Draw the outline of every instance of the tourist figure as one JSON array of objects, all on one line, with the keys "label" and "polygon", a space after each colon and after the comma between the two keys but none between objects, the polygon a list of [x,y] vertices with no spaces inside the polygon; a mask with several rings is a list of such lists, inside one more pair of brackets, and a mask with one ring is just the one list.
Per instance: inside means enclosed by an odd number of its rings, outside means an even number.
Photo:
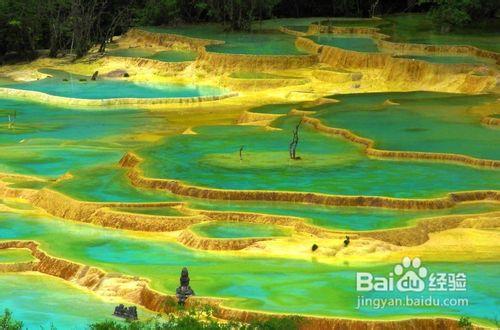
[{"label": "tourist figure", "polygon": [[350,237],[348,236],[346,236],[346,239],[344,241],[344,247],[347,247],[349,245],[350,241]]},{"label": "tourist figure", "polygon": [[189,285],[190,280],[188,272],[188,268],[184,267],[181,272],[180,281],[180,285],[176,290],[176,295],[178,299],[178,303],[180,306],[184,306],[185,302],[188,298],[188,297],[196,294],[194,292]]}]

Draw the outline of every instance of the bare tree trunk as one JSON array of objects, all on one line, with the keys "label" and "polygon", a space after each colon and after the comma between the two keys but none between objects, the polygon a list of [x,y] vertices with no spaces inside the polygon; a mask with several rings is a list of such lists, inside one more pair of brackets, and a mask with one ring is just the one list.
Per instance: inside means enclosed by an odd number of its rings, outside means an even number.
[{"label": "bare tree trunk", "polygon": [[302,122],[302,119],[301,119],[294,129],[293,132],[293,137],[291,142],[289,145],[289,154],[291,159],[295,160],[299,160],[301,158],[296,156],[296,150],[298,145],[299,139],[298,131]]}]

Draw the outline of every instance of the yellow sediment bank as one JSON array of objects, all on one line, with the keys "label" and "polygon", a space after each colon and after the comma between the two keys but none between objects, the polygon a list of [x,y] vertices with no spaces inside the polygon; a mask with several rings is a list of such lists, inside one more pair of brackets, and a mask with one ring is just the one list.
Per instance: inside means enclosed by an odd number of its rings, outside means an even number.
[{"label": "yellow sediment bank", "polygon": [[309,79],[297,78],[292,77],[288,78],[264,79],[257,79],[235,78],[229,76],[224,79],[224,85],[230,88],[240,90],[262,90],[266,89],[279,88],[289,86],[303,85],[309,82]]},{"label": "yellow sediment bank", "polygon": [[182,232],[178,237],[178,241],[184,245],[195,249],[206,250],[240,250],[245,248],[257,242],[268,240],[270,240],[273,238],[250,238],[228,239],[222,239],[202,237],[198,235],[191,230],[187,229]]},{"label": "yellow sediment bank", "polygon": [[169,98],[122,98],[100,99],[82,99],[65,97],[52,95],[36,91],[24,90],[9,88],[0,88],[0,97],[13,98],[28,99],[32,101],[47,103],[55,105],[74,106],[87,106],[91,107],[108,106],[115,106],[136,105],[145,106],[152,105],[175,104],[194,104],[202,102],[216,101],[231,97],[237,96],[237,93],[229,93],[221,95],[191,97]]},{"label": "yellow sediment bank", "polygon": [[209,220],[211,219],[187,210],[185,216],[165,216],[123,212],[111,209],[114,208],[139,207],[172,207],[182,205],[182,203],[174,203],[170,202],[160,203],[103,203],[78,201],[60,193],[47,189],[38,190],[24,189],[13,189],[4,184],[0,184],[0,196],[8,198],[19,198],[28,202],[32,205],[43,210],[53,216],[69,220],[93,224],[106,227],[130,230],[155,232],[168,231],[174,231],[184,229],[193,224]]},{"label": "yellow sediment bank", "polygon": [[316,129],[321,132],[342,137],[343,138],[354,143],[361,145],[365,148],[365,153],[370,156],[382,158],[402,159],[413,160],[440,161],[484,168],[500,168],[500,161],[494,160],[474,158],[474,157],[458,154],[424,152],[382,150],[374,148],[375,141],[357,135],[346,129],[330,127],[323,124],[319,119],[303,116],[303,121],[310,124]]},{"label": "yellow sediment bank", "polygon": [[[181,243],[194,248],[214,250],[235,250],[245,248],[257,242],[265,240],[275,240],[276,238],[239,239],[234,240],[203,238],[186,229],[192,225],[202,222],[212,221],[269,224],[290,227],[297,233],[301,233],[327,239],[336,236],[348,234],[354,239],[364,237],[371,238],[396,245],[407,246],[419,245],[427,241],[430,233],[442,231],[460,227],[465,228],[496,228],[500,226],[500,213],[494,212],[481,214],[455,215],[421,219],[414,225],[409,227],[361,232],[353,231],[332,230],[311,224],[306,219],[298,217],[245,212],[199,210],[186,208],[184,202],[122,203],[101,203],[77,201],[60,193],[46,189],[39,190],[10,188],[5,184],[0,184],[0,197],[21,199],[43,210],[49,214],[60,218],[112,228],[150,232],[167,232],[185,230],[178,239]],[[497,192],[486,192],[453,193],[448,195],[448,200],[458,203],[473,200],[485,200],[496,201],[500,200]],[[136,208],[165,207],[172,207],[181,208],[185,216],[167,216],[153,215],[125,212],[128,207]],[[126,209],[120,212],[114,208]]]},{"label": "yellow sediment bank", "polygon": [[396,245],[403,246],[414,246],[422,244],[429,240],[429,234],[444,231],[455,228],[474,228],[478,229],[487,228],[500,228],[500,212],[489,212],[491,213],[479,214],[451,215],[421,219],[415,225],[410,227],[371,231],[365,232],[353,232],[361,237],[369,237]]},{"label": "yellow sediment bank", "polygon": [[123,68],[131,67],[145,69],[151,69],[161,74],[174,73],[180,72],[186,69],[189,65],[193,65],[194,61],[168,62],[152,59],[137,57],[132,57],[112,56],[108,55],[100,61],[105,65],[111,63],[120,67]]},{"label": "yellow sediment bank", "polygon": [[299,37],[305,36],[308,34],[306,33],[290,29],[282,26],[282,27],[279,28],[279,32],[280,31],[287,34]]},{"label": "yellow sediment bank", "polygon": [[284,114],[277,114],[257,113],[249,111],[244,111],[238,119],[236,124],[243,125],[266,126],[268,126],[276,119],[284,116]]},{"label": "yellow sediment bank", "polygon": [[[176,312],[175,296],[162,293],[150,288],[149,280],[120,274],[110,274],[99,268],[80,264],[67,260],[54,257],[41,250],[35,241],[5,241],[0,243],[0,249],[21,248],[28,248],[36,261],[31,263],[12,267],[7,271],[33,271],[57,277],[70,282],[82,288],[87,289],[102,297],[123,299],[156,312]],[[414,318],[399,320],[386,320],[382,321],[347,319],[327,317],[309,316],[303,316],[301,320],[300,329],[306,330],[341,329],[347,328],[352,329],[409,329],[420,329],[439,330],[444,328],[449,329],[459,329],[457,320],[446,318]],[[192,296],[187,300],[186,307],[207,305],[214,307],[214,316],[221,319],[248,322],[267,319],[271,317],[283,317],[288,315],[236,309],[223,306],[224,299],[198,296]]]},{"label": "yellow sediment bank", "polygon": [[208,39],[195,38],[174,34],[152,32],[136,28],[132,28],[124,35],[124,39],[129,42],[131,42],[135,45],[141,45],[147,47],[151,47],[152,45],[161,46],[167,48],[183,48],[197,51],[198,49],[208,45],[225,43],[223,41]]},{"label": "yellow sediment bank", "polygon": [[468,64],[458,65],[451,65],[431,63],[425,61],[401,58],[395,58],[391,54],[383,53],[365,53],[347,50],[325,45],[320,45],[309,39],[299,37],[296,41],[296,46],[309,52],[315,54],[319,54],[319,61],[335,68],[357,70],[376,69],[381,70],[379,78],[393,82],[397,85],[405,84],[410,86],[417,85],[421,87],[422,85],[437,86],[449,86],[453,86],[454,90],[465,93],[478,93],[495,87],[496,83],[496,79],[493,74],[482,76],[478,75],[474,75],[474,67]]},{"label": "yellow sediment bank", "polygon": [[220,53],[207,51],[205,46],[213,44],[220,44],[224,41],[215,40],[192,38],[179,35],[164,33],[158,33],[137,29],[132,29],[124,36],[128,39],[135,40],[137,44],[149,46],[153,45],[174,48],[180,44],[199,53],[196,63],[208,71],[214,72],[241,71],[255,71],[280,70],[307,67],[317,63],[317,55],[258,55],[242,54]]},{"label": "yellow sediment bank", "polygon": [[199,49],[199,56],[196,61],[197,65],[210,72],[234,72],[238,71],[253,72],[257,72],[278,70],[293,69],[309,67],[318,62],[318,55],[261,55],[239,54],[222,53],[210,52],[203,48]]},{"label": "yellow sediment bank", "polygon": [[321,70],[316,70],[312,71],[312,75],[317,79],[323,81],[333,83],[342,83],[354,81],[358,81],[362,79],[362,73],[358,72],[339,71],[329,70],[323,70],[319,69]]},{"label": "yellow sediment bank", "polygon": [[500,124],[500,118],[498,118],[487,116],[488,117],[484,117],[481,121],[482,124],[489,126],[499,126]]}]

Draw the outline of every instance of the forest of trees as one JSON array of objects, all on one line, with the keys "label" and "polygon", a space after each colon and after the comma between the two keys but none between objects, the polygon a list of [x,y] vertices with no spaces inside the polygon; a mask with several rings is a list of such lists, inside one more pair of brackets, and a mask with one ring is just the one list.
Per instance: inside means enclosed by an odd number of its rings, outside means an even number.
[{"label": "forest of trees", "polygon": [[121,33],[131,26],[138,25],[173,25],[181,23],[219,22],[228,30],[251,30],[251,21],[275,17],[335,16],[362,17],[407,11],[428,12],[437,22],[441,22],[449,28],[466,25],[479,20],[495,16],[498,11],[500,2],[496,0],[404,0],[400,1],[386,0],[0,0],[0,63],[11,60],[29,60],[35,58],[39,49],[48,49],[51,57],[70,52],[81,58],[93,45],[99,45],[100,51],[104,51],[107,43],[113,36]]}]

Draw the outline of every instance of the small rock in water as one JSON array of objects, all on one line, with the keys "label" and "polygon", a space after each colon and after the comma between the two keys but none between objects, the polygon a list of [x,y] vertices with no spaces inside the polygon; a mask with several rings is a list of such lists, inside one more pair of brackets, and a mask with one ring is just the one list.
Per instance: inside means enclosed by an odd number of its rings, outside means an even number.
[{"label": "small rock in water", "polygon": [[127,71],[120,69],[115,70],[111,71],[104,75],[107,77],[114,78],[125,77],[129,77],[129,75]]},{"label": "small rock in water", "polygon": [[130,320],[136,320],[138,319],[137,312],[137,308],[134,306],[126,307],[122,304],[118,304],[120,305],[116,306],[113,315],[115,316],[124,318]]}]

